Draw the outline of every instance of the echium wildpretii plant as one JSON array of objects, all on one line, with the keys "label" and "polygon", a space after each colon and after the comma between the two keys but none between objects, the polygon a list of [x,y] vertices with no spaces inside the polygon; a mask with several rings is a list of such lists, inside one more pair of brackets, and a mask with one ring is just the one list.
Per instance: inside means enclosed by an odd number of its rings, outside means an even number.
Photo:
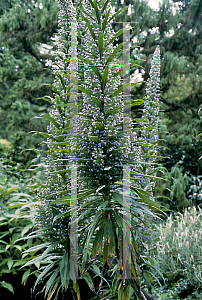
[{"label": "echium wildpretii plant", "polygon": [[[158,152],[158,145],[159,137],[158,139],[159,116],[159,108],[160,86],[160,48],[161,47],[157,46],[152,59],[150,72],[149,73],[149,77],[146,84],[145,100],[144,105],[142,118],[143,124],[141,130],[141,136],[140,140],[144,140],[149,144],[140,148],[145,157],[142,155],[139,157],[146,162],[151,164],[144,166],[147,176],[153,174],[154,170],[154,164],[156,160]],[[143,181],[144,189],[150,191],[153,196],[153,190],[155,186],[154,182],[151,183],[151,179],[149,177],[145,177]],[[148,126],[150,128],[148,131]]]},{"label": "echium wildpretii plant", "polygon": [[[136,147],[136,160],[142,163],[136,166],[136,170],[139,170],[145,174],[152,177],[157,170],[156,163],[159,159],[158,154],[158,144],[159,140],[158,136],[159,122],[159,108],[160,86],[160,48],[161,47],[157,46],[152,59],[151,64],[151,68],[149,73],[149,77],[146,84],[145,99],[142,115],[141,122],[140,120],[141,135],[139,139],[140,145]],[[154,201],[154,195],[155,181],[150,177],[144,177],[140,182],[136,182],[136,185],[140,186],[146,191],[150,192],[150,200]],[[153,218],[151,217],[147,217],[147,225],[152,222]],[[141,233],[145,232],[145,228],[141,232]],[[141,144],[142,140],[145,143]],[[152,241],[150,237],[150,244]],[[149,235],[147,232],[147,237]],[[147,241],[144,239],[145,243]],[[160,167],[157,168],[160,170]],[[141,235],[144,237],[144,234]]]},{"label": "echium wildpretii plant", "polygon": [[[73,288],[79,300],[79,282],[71,268],[70,254],[71,202],[71,168],[73,163],[77,165],[78,175],[77,215],[79,244],[78,255],[78,274],[84,278],[92,290],[97,294],[110,298],[118,292],[118,299],[138,299],[147,298],[147,293],[141,288],[139,276],[144,278],[150,292],[151,288],[149,273],[141,269],[136,238],[136,232],[144,215],[152,215],[152,209],[160,209],[155,202],[150,200],[151,194],[143,189],[139,184],[146,174],[145,170],[136,169],[137,161],[136,151],[138,144],[137,136],[133,135],[133,128],[126,137],[122,129],[124,105],[121,94],[123,90],[120,74],[124,72],[125,68],[118,65],[116,58],[122,54],[121,50],[123,43],[114,48],[112,42],[124,31],[113,32],[111,24],[115,16],[111,12],[110,1],[83,0],[82,2],[58,0],[60,13],[59,22],[59,42],[54,72],[56,79],[53,88],[55,94],[53,99],[45,97],[52,105],[53,109],[49,114],[44,114],[50,121],[47,134],[41,133],[47,138],[46,183],[38,193],[39,201],[36,216],[36,224],[38,228],[38,234],[44,237],[44,244],[40,246],[45,248],[43,255],[35,257],[25,265],[41,261],[41,273],[37,280],[36,284],[48,277],[45,287],[45,297],[50,299],[55,292],[57,297],[60,289]],[[82,92],[82,97],[78,102],[78,133],[77,137],[72,134],[70,105],[72,72],[73,68],[71,60],[73,45],[71,38],[72,28],[77,28],[78,32],[78,64],[83,62],[83,69],[79,68],[78,77],[78,91]],[[124,197],[123,166],[130,165],[130,182],[129,209],[123,210]],[[101,284],[97,291],[90,274],[93,267],[88,265],[89,261],[101,268]],[[104,277],[108,270],[114,272],[112,287],[104,292],[100,290]],[[132,242],[125,240],[123,245],[123,224],[128,234],[131,234]],[[123,267],[128,259],[131,267],[131,276],[127,277],[126,271]],[[124,218],[127,212],[131,214],[129,219]],[[139,165],[144,164],[144,160],[140,158]],[[128,123],[132,124],[130,115]],[[141,144],[146,147],[144,139]]]}]

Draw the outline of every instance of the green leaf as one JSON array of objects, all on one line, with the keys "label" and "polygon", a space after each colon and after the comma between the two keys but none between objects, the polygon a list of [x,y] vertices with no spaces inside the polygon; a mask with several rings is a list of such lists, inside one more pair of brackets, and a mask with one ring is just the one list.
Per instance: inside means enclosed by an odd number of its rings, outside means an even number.
[{"label": "green leaf", "polygon": [[[117,77],[119,75],[123,74],[125,71],[129,69],[133,66],[139,66],[135,63],[140,60],[138,60],[134,61],[131,65],[127,65],[122,68],[116,73],[111,77],[115,77],[113,78]],[[135,105],[140,105],[138,101],[138,104]],[[144,103],[144,100],[141,101]],[[134,101],[137,102],[137,100]]]},{"label": "green leaf", "polygon": [[47,273],[49,272],[49,274],[49,275],[53,272],[55,271],[48,272],[52,269],[51,268],[57,263],[55,262],[48,264],[44,269],[43,271],[38,277],[34,285],[34,288],[33,288],[35,291],[35,288],[40,281],[43,280],[43,279]]},{"label": "green leaf", "polygon": [[80,300],[80,293],[79,286],[77,282],[75,284],[73,281],[73,288],[77,295],[78,299],[79,300]]},{"label": "green leaf", "polygon": [[144,272],[147,276],[149,280],[152,284],[154,283],[152,278],[150,274],[151,273],[149,273],[146,271],[144,271]]},{"label": "green leaf", "polygon": [[[123,54],[128,52],[130,50],[127,49],[125,50],[120,51],[117,55],[117,59],[118,58]],[[131,50],[138,47],[139,46],[134,46],[130,47],[130,49]],[[141,81],[134,84],[135,86],[136,84],[145,82],[146,81]]]},{"label": "green leaf", "polygon": [[89,22],[88,23],[88,19],[80,12],[82,11],[78,11],[78,12],[81,16],[83,20],[84,22],[85,20],[87,27],[88,25],[89,32],[90,30],[91,35],[96,43],[97,45],[96,38],[95,34]]},{"label": "green leaf", "polygon": [[92,253],[93,257],[94,256],[98,253],[101,253],[102,247],[103,237],[104,229],[104,225],[101,225],[100,228],[96,234],[93,244]]},{"label": "green leaf", "polygon": [[118,201],[121,206],[123,205],[123,197],[120,193],[116,192],[112,192],[112,195],[114,199]]},{"label": "green leaf", "polygon": [[143,274],[143,278],[144,276],[145,283],[148,289],[149,293],[151,293],[151,282],[149,278],[150,277],[151,278],[150,274],[144,271]]},{"label": "green leaf", "polygon": [[52,287],[56,284],[55,283],[56,279],[59,273],[59,267],[55,270],[54,271],[52,275],[49,279],[46,284],[45,297],[45,299],[48,293],[50,294],[51,292]]},{"label": "green leaf", "polygon": [[78,195],[78,198],[76,199],[80,200],[84,199],[88,196],[90,196],[95,193],[95,189],[92,189],[84,192],[80,192]]},{"label": "green leaf", "polygon": [[71,200],[71,196],[65,196],[60,198],[59,198],[56,200],[54,200],[50,201],[50,205],[55,204],[63,204],[70,205]]},{"label": "green leaf", "polygon": [[90,59],[83,58],[82,56],[78,55],[78,57],[80,61],[88,63],[91,68],[99,78],[100,82],[101,80],[101,75],[98,69]]},{"label": "green leaf", "polygon": [[30,269],[26,270],[23,274],[22,279],[22,283],[26,283],[27,279],[28,279],[28,275],[29,275],[31,270]]},{"label": "green leaf", "polygon": [[6,282],[0,282],[0,285],[5,288],[7,289],[14,294],[14,292],[13,288],[11,284]]},{"label": "green leaf", "polygon": [[119,44],[116,48],[115,48],[113,52],[109,57],[106,62],[106,65],[111,62],[122,47],[124,43]]},{"label": "green leaf", "polygon": [[69,278],[68,269],[69,261],[68,252],[67,252],[63,255],[62,260],[60,266],[60,271],[61,283],[63,288],[67,288],[69,283],[69,281],[68,276]]},{"label": "green leaf", "polygon": [[95,215],[94,216],[93,221],[89,229],[88,230],[88,234],[86,244],[85,243],[86,248],[84,254],[82,258],[82,264],[84,265],[87,259],[87,252],[90,245],[90,240],[94,232],[95,228],[97,228],[99,223],[99,219],[103,212],[101,211],[96,211]]},{"label": "green leaf", "polygon": [[[45,101],[49,102],[51,105],[54,105],[54,103],[51,100],[54,100],[50,96],[41,97],[37,98],[38,101],[40,99],[44,100]],[[50,99],[52,99],[50,100]]]},{"label": "green leaf", "polygon": [[55,107],[57,107],[60,114],[61,116],[62,114],[61,104],[58,96],[57,96],[55,97],[57,106]]},{"label": "green leaf", "polygon": [[100,59],[102,59],[103,51],[103,31],[101,31],[101,33],[99,37],[99,43],[98,43],[100,55]]},{"label": "green leaf", "polygon": [[115,35],[107,44],[108,47],[112,42],[113,44],[113,42],[117,37],[118,39],[118,35],[119,36],[124,32],[129,29],[127,28],[123,29],[120,29]]},{"label": "green leaf", "polygon": [[56,94],[60,95],[60,94],[59,90],[56,90],[58,89],[51,84],[48,84],[54,91]]},{"label": "green leaf", "polygon": [[201,135],[202,137],[202,133],[199,134],[199,136],[198,134],[196,138],[200,137]]},{"label": "green leaf", "polygon": [[18,187],[12,187],[14,188],[10,188],[5,191],[8,193],[10,193],[18,189]]},{"label": "green leaf", "polygon": [[107,221],[106,219],[104,230],[104,238],[106,243],[107,241],[107,244],[109,244],[111,240],[111,232],[112,234],[111,221],[108,213]]},{"label": "green leaf", "polygon": [[[41,261],[41,255],[38,255],[36,256],[32,259],[30,260],[20,268],[20,269],[29,265],[34,264]],[[26,258],[25,260],[27,260]]]},{"label": "green leaf", "polygon": [[101,130],[105,129],[104,128],[103,125],[99,122],[95,122],[95,126]]},{"label": "green leaf", "polygon": [[23,237],[25,233],[29,231],[29,228],[30,230],[33,226],[33,224],[28,224],[30,225],[25,226],[22,232],[21,233],[21,237]]},{"label": "green leaf", "polygon": [[100,18],[100,14],[98,8],[96,0],[94,0],[94,8],[96,13],[96,17],[99,25],[101,24]]},{"label": "green leaf", "polygon": [[14,262],[13,262],[12,258],[8,258],[7,260],[7,264],[9,269],[10,270]]},{"label": "green leaf", "polygon": [[107,185],[103,185],[99,187],[96,191],[96,193],[97,193]]},{"label": "green leaf", "polygon": [[114,115],[117,111],[119,109],[115,108],[113,109],[112,109],[105,114],[105,119],[107,119],[110,115]]},{"label": "green leaf", "polygon": [[106,86],[108,78],[109,67],[107,66],[106,66],[103,73],[101,86],[103,93],[104,91],[104,90]]},{"label": "green leaf", "polygon": [[13,246],[18,249],[20,251],[22,251],[22,247],[18,245]]},{"label": "green leaf", "polygon": [[110,226],[111,230],[110,243],[108,247],[109,254],[109,258],[110,257],[114,256],[115,250],[115,231],[114,226],[112,220]]},{"label": "green leaf", "polygon": [[105,10],[107,6],[110,1],[111,0],[107,0],[104,5],[101,11],[101,13],[102,15]]},{"label": "green leaf", "polygon": [[105,14],[105,18],[102,25],[102,31],[104,32],[106,27],[109,16],[110,15],[111,7],[110,7],[106,15]]},{"label": "green leaf", "polygon": [[100,100],[96,97],[95,96],[91,96],[91,97],[97,105],[101,108],[102,108],[102,104]]},{"label": "green leaf", "polygon": [[84,278],[87,283],[89,287],[92,291],[94,290],[94,286],[91,278],[88,272],[86,272],[81,276]]},{"label": "green leaf", "polygon": [[108,244],[105,240],[104,244],[103,255],[103,261],[102,265],[105,266],[106,262],[109,266],[108,259]]},{"label": "green leaf", "polygon": [[96,136],[89,136],[90,139],[97,143],[101,142],[100,141],[100,139]]},{"label": "green leaf", "polygon": [[63,135],[61,131],[62,130],[57,130],[58,141],[60,142],[64,142]]},{"label": "green leaf", "polygon": [[129,6],[124,7],[126,8],[121,9],[117,12],[110,18],[109,22],[110,24],[110,21],[118,15],[123,11],[129,8]]},{"label": "green leaf", "polygon": [[52,117],[47,113],[45,114],[44,114],[51,122],[52,124],[56,126],[56,128],[60,129],[60,125],[56,122],[54,118]]},{"label": "green leaf", "polygon": [[40,250],[41,249],[51,245],[51,243],[49,242],[47,243],[46,243],[34,246],[24,251],[23,253],[27,253]]},{"label": "green leaf", "polygon": [[78,90],[82,91],[82,92],[91,97],[92,97],[92,93],[89,91],[85,89],[81,86],[77,86]]},{"label": "green leaf", "polygon": [[119,90],[117,90],[109,96],[110,98],[113,97],[117,96],[119,94],[123,91],[123,89],[127,88],[131,86],[131,83],[128,83],[123,85],[119,88],[117,89]]}]

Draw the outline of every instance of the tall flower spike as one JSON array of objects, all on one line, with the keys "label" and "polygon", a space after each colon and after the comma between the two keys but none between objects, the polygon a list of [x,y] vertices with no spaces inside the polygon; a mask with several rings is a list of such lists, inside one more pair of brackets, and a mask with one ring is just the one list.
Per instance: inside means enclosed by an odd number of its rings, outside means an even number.
[{"label": "tall flower spike", "polygon": [[[141,154],[138,158],[142,160],[152,164],[147,165],[146,172],[147,175],[151,175],[154,170],[154,164],[156,159],[157,153],[158,134],[159,118],[159,107],[160,85],[160,48],[161,47],[157,46],[152,59],[150,72],[149,73],[149,77],[146,84],[145,100],[144,105],[142,118],[143,124],[141,128],[141,140],[149,145],[140,146],[139,149],[144,155],[148,156],[152,156],[145,159]],[[149,177],[143,179],[143,187],[146,191],[150,191],[151,193],[154,188],[154,183],[152,183]],[[153,200],[153,197],[150,198]]]},{"label": "tall flower spike", "polygon": [[[142,118],[141,133],[140,141],[148,145],[141,145],[136,147],[137,159],[141,164],[138,165],[135,170],[139,170],[147,175],[154,175],[155,163],[158,149],[157,145],[158,141],[159,111],[160,84],[160,48],[161,47],[157,46],[152,59],[150,72],[149,73],[149,77],[146,84],[145,99]],[[155,185],[154,181],[150,177],[145,177],[140,181],[133,184],[137,186],[142,187],[145,191],[150,193],[150,200],[154,201],[153,192]],[[148,241],[147,238],[150,234],[151,227],[150,225],[153,221],[151,216],[147,216],[146,220],[143,218],[146,223],[148,227],[143,226],[141,229],[139,229],[140,236],[142,236],[145,243],[149,242],[149,243],[153,244],[153,240]],[[145,162],[149,163],[144,168],[143,163]]]}]

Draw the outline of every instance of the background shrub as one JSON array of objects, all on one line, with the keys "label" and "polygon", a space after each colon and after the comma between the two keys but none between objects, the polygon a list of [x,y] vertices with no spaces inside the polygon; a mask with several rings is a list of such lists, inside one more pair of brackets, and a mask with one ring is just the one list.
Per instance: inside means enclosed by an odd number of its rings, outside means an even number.
[{"label": "background shrub", "polygon": [[196,291],[197,289],[201,289],[202,285],[202,212],[199,206],[196,209],[196,207],[185,209],[184,214],[178,213],[170,215],[164,224],[155,225],[156,231],[156,238],[154,233],[153,239],[155,240],[153,248],[149,248],[149,253],[156,259],[167,278],[168,286],[176,287],[175,292],[179,294],[184,290],[185,284],[179,284],[180,281],[185,280],[187,285],[187,291],[193,289],[194,286]]},{"label": "background shrub", "polygon": [[[34,203],[36,200],[36,186],[38,186],[40,182],[40,174],[39,172],[32,174],[28,172],[19,172],[14,165],[9,167],[10,173],[4,172],[3,171],[6,162],[2,159],[2,164],[0,167],[0,243],[0,299],[17,299],[26,300],[31,299],[31,296],[34,283],[38,274],[38,268],[37,264],[31,267],[26,267],[20,268],[25,262],[28,259],[33,256],[36,252],[28,253],[22,253],[26,250],[33,246],[41,245],[41,238],[27,239],[23,240],[26,235],[32,232],[35,226],[35,222],[33,217],[34,209]],[[31,275],[28,280],[27,275]],[[36,299],[41,299],[37,295]],[[24,286],[20,285],[24,282]]]}]

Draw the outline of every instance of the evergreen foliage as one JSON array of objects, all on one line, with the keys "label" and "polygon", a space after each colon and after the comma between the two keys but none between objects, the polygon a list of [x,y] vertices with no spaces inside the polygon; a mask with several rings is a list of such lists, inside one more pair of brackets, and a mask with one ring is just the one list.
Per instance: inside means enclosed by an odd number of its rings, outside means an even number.
[{"label": "evergreen foliage", "polygon": [[[12,0],[13,1],[6,1],[2,6],[0,21],[0,32],[1,30],[0,41],[1,45],[0,52],[0,116],[1,120],[0,131],[0,135],[4,138],[10,140],[10,136],[15,133],[23,131],[27,133],[33,130],[45,130],[47,126],[47,122],[41,122],[40,128],[36,119],[31,119],[35,116],[47,111],[50,105],[46,102],[37,98],[47,95],[52,95],[52,91],[46,85],[42,87],[42,84],[53,83],[53,76],[49,68],[45,70],[48,66],[48,61],[53,59],[53,55],[49,49],[42,48],[43,45],[51,42],[51,39],[57,30],[57,3],[54,1],[22,1],[24,2]],[[38,143],[43,140],[38,137],[31,137],[34,148],[38,147]]]}]

